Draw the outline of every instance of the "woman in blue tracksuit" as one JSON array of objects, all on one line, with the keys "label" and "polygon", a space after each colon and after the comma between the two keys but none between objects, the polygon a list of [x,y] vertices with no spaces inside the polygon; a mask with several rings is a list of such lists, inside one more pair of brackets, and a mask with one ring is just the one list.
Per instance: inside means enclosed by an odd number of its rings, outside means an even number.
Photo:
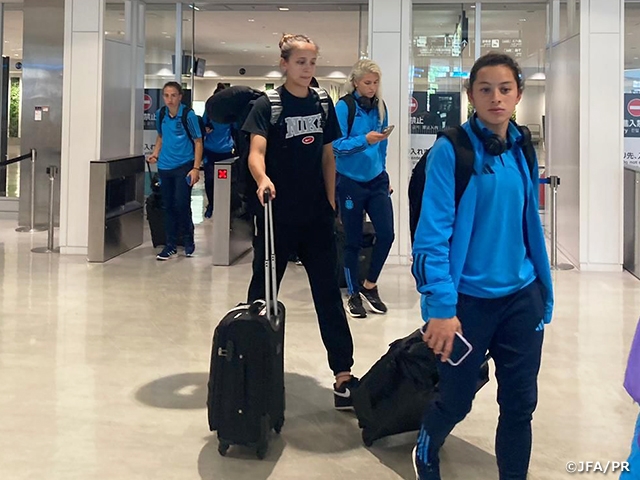
[{"label": "woman in blue tracksuit", "polygon": [[[371,60],[361,60],[354,66],[349,78],[351,92],[336,104],[336,112],[343,136],[332,144],[336,158],[337,180],[336,187],[341,218],[345,233],[344,264],[349,296],[348,311],[353,318],[363,318],[368,315],[363,303],[363,299],[373,313],[383,314],[387,312],[387,307],[379,297],[377,282],[394,240],[393,215],[389,177],[386,171],[387,138],[391,132],[385,130],[388,126],[387,112],[379,92],[381,73],[379,66]],[[376,242],[373,249],[371,264],[363,285],[359,284],[358,260],[363,234],[363,218],[365,211],[369,216],[376,231]]]},{"label": "woman in blue tracksuit", "polygon": [[[455,200],[455,155],[451,143],[444,136],[436,142],[427,159],[425,190],[413,250],[413,273],[420,293],[423,320],[427,322],[423,339],[440,356],[438,393],[426,411],[413,458],[418,480],[439,480],[439,450],[448,434],[470,411],[476,389],[479,369],[488,351],[495,363],[500,412],[495,444],[500,480],[525,480],[530,460],[532,437],[531,421],[537,402],[537,378],[540,367],[544,328],[551,320],[553,305],[552,283],[544,235],[538,212],[538,177],[530,172],[521,147],[527,140],[517,125],[510,120],[524,89],[522,73],[517,63],[507,55],[492,53],[480,58],[472,68],[467,89],[469,100],[477,112],[463,127],[475,151],[474,173],[456,209]],[[469,356],[455,367],[447,363],[456,333],[463,335],[473,348]]]},{"label": "woman in blue tracksuit", "polygon": [[[231,124],[221,124],[211,121],[205,113],[203,116],[203,122],[205,126],[204,153],[203,157],[204,163],[205,187],[208,203],[205,213],[205,218],[212,218],[213,209],[214,164],[219,161],[228,159],[233,156],[234,144]],[[214,93],[214,95],[225,88],[224,84],[219,83]]]}]

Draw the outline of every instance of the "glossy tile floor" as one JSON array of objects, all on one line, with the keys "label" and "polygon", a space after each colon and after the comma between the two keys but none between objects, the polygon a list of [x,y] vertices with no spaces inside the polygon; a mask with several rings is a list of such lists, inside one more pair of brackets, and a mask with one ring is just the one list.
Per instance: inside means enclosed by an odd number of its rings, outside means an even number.
[{"label": "glossy tile floor", "polygon": [[[379,441],[369,450],[362,445],[355,416],[332,410],[331,379],[321,344],[303,268],[290,264],[281,298],[288,307],[286,350],[287,419],[281,437],[274,437],[267,459],[259,462],[251,451],[235,448],[224,459],[217,454],[217,440],[208,430],[204,406],[212,330],[228,308],[244,298],[249,276],[249,257],[230,268],[213,267],[205,247],[210,237],[210,221],[198,226],[198,257],[156,262],[150,243],[104,265],[87,264],[83,258],[30,254],[31,247],[45,245],[47,236],[14,233],[15,222],[0,219],[0,476],[3,480],[144,479],[214,480],[313,479],[413,479],[410,455],[415,433]],[[626,459],[637,411],[621,387],[626,356],[640,310],[640,283],[629,275],[568,272],[556,273],[557,307],[554,324],[547,329],[530,480],[566,479],[565,466],[568,461],[618,461]],[[408,267],[387,266],[379,285],[391,313],[351,323],[356,344],[355,374],[362,375],[385,351],[389,342],[419,327],[418,299]],[[472,414],[455,430],[442,452],[444,480],[498,479],[492,447],[496,416],[494,379],[478,395]],[[596,477],[618,478],[611,474]]]}]

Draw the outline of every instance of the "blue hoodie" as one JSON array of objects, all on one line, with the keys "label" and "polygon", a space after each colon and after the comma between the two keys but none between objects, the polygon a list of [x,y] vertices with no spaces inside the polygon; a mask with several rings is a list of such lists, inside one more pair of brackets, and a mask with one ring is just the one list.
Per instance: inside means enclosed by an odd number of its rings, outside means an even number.
[{"label": "blue hoodie", "polygon": [[[336,159],[336,168],[338,173],[358,182],[367,182],[375,178],[385,170],[388,139],[373,145],[368,144],[366,136],[371,131],[380,131],[389,125],[386,114],[384,121],[380,122],[378,108],[373,109],[367,113],[356,101],[356,113],[350,135],[346,136],[348,129],[348,107],[345,101],[341,100],[336,104],[335,110],[343,136],[333,142],[333,149]],[[360,96],[357,92],[353,92],[356,99]]]},{"label": "blue hoodie", "polygon": [[[545,239],[538,211],[538,175],[531,175],[518,141],[522,135],[515,126],[510,125],[508,135],[513,147],[500,158],[488,154],[467,123],[462,126],[468,134],[475,150],[474,172],[456,210],[454,198],[455,186],[455,158],[452,144],[445,138],[439,139],[429,154],[426,167],[426,182],[413,250],[414,263],[412,269],[421,297],[422,320],[427,321],[431,318],[450,318],[455,316],[459,291],[473,289],[485,293],[481,296],[490,298],[510,293],[504,283],[506,278],[515,292],[537,277],[545,288],[545,323],[550,323],[553,310],[553,289]],[[492,173],[504,161],[505,168],[509,166],[509,160],[513,161],[523,182],[524,201],[520,205],[522,213],[522,232],[517,223],[504,224],[499,211],[501,198],[482,186],[482,174]],[[512,248],[504,248],[513,237],[526,247],[520,252]],[[502,231],[502,246],[491,242],[490,236],[492,232]],[[481,273],[478,269],[483,265],[489,267],[489,271]],[[486,213],[486,205],[494,205],[493,211]],[[461,289],[461,280],[466,280],[466,285]],[[537,161],[533,172],[538,172]],[[477,212],[482,218],[476,218]]]},{"label": "blue hoodie", "polygon": [[204,142],[204,150],[215,153],[223,153],[232,152],[234,145],[231,133],[231,124],[220,124],[209,120],[206,114],[203,117],[203,121],[206,126],[214,130],[210,133],[206,134]]}]

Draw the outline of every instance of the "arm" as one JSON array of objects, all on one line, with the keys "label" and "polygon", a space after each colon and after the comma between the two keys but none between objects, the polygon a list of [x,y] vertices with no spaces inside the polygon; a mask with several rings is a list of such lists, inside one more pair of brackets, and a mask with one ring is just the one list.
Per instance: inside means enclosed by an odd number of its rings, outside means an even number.
[{"label": "arm", "polygon": [[197,117],[193,111],[190,111],[188,118],[188,122],[194,144],[194,168],[188,173],[191,177],[191,186],[195,185],[199,181],[200,173],[199,171],[202,165],[203,151],[203,133],[201,130]]},{"label": "arm", "polygon": [[162,145],[162,136],[158,134],[154,148],[154,149],[151,155],[149,156],[148,161],[150,163],[157,163],[159,154],[160,154],[161,149]]},{"label": "arm", "polygon": [[441,360],[446,361],[451,352],[455,331],[461,332],[460,323],[456,316],[456,310],[458,295],[450,273],[450,241],[455,220],[455,158],[452,146],[446,139],[440,139],[429,154],[427,165],[427,177],[422,202],[421,215],[418,224],[413,251],[414,261],[412,269],[421,298],[422,315],[424,320],[429,322],[423,339],[437,354],[441,354]]},{"label": "arm", "polygon": [[322,168],[326,192],[330,204],[334,210],[336,209],[335,200],[336,163],[332,145],[331,143],[323,145]]},{"label": "arm", "polygon": [[266,156],[267,139],[261,135],[255,134],[251,134],[250,149],[248,161],[249,169],[258,186],[257,194],[260,201],[262,204],[264,201],[264,193],[267,188],[271,190],[271,199],[274,199],[276,195],[275,187],[269,178],[266,173],[265,154]]},{"label": "arm", "polygon": [[343,156],[360,152],[365,150],[368,146],[366,135],[348,136],[347,138],[348,124],[348,108],[346,102],[340,100],[335,107],[336,116],[341,130],[342,137],[337,139],[333,143],[333,149],[335,156]]},{"label": "arm", "polygon": [[[385,139],[381,142],[381,152],[384,158],[386,159],[387,154],[388,142],[388,134]],[[385,103],[385,115],[384,119],[382,123],[382,130],[384,130],[389,125],[388,118],[388,111]]]}]

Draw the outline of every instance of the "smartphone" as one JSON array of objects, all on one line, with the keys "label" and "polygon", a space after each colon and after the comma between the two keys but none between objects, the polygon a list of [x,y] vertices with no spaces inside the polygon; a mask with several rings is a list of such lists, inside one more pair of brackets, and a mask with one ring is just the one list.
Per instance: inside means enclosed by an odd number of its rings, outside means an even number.
[{"label": "smartphone", "polygon": [[185,178],[186,182],[188,186],[191,186],[191,176],[189,175],[188,174]]},{"label": "smartphone", "polygon": [[389,134],[394,130],[395,126],[396,125],[390,125],[383,129],[381,133],[384,134]]},{"label": "smartphone", "polygon": [[457,366],[461,364],[469,355],[473,349],[472,345],[460,334],[456,331],[454,338],[453,347],[450,355],[447,362],[453,366]]},{"label": "smartphone", "polygon": [[[472,346],[467,339],[457,332],[455,332],[454,340],[451,354],[447,360],[447,362],[453,366],[457,366],[461,364],[473,350]],[[428,324],[425,324],[420,330],[423,335],[426,332]]]}]

